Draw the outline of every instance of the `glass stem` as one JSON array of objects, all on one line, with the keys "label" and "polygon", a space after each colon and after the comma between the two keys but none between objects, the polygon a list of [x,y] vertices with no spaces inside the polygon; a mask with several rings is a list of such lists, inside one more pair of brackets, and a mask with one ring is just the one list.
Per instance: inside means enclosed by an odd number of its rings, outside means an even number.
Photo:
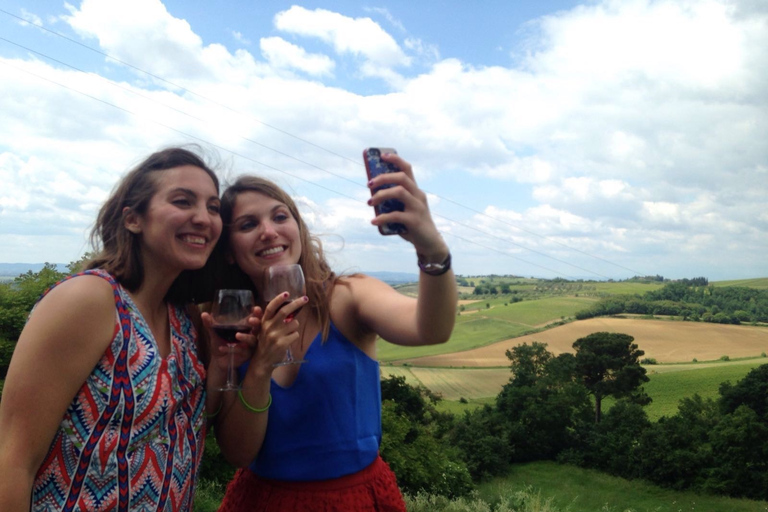
[{"label": "glass stem", "polygon": [[228,360],[227,383],[227,388],[233,388],[235,384],[235,379],[234,356],[234,345],[228,344]]}]

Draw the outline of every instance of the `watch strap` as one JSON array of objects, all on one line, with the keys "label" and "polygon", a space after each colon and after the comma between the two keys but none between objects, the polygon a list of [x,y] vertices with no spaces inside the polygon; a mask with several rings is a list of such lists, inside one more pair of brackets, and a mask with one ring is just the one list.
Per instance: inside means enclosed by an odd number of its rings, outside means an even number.
[{"label": "watch strap", "polygon": [[433,276],[437,276],[441,275],[445,273],[451,269],[451,253],[449,252],[446,258],[442,262],[436,263],[424,262],[420,256],[418,262],[418,266],[423,273]]}]

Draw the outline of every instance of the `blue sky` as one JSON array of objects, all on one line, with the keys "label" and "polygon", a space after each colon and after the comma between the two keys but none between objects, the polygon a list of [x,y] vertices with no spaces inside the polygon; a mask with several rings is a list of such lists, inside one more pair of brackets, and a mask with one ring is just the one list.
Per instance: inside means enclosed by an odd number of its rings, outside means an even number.
[{"label": "blue sky", "polygon": [[714,280],[768,276],[768,143],[768,6],[752,0],[663,0],[428,2],[288,2],[119,0],[7,2],[0,9],[0,237],[0,262],[70,262],[88,249],[87,236],[99,207],[121,175],[150,152],[171,144],[201,143],[225,181],[245,172],[273,178],[293,193],[315,232],[320,234],[334,267],[340,271],[415,271],[413,248],[396,237],[382,237],[371,225],[361,153],[364,146],[391,146],[414,165],[418,183],[428,193],[435,220],[453,252],[457,274],[492,274],[621,280],[639,274],[676,278],[704,276]]}]

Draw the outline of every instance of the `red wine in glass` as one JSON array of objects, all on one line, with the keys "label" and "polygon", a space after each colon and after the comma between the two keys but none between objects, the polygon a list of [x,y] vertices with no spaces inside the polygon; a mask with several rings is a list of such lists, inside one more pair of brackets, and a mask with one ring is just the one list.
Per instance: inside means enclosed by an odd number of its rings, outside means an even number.
[{"label": "red wine in glass", "polygon": [[250,326],[246,325],[229,325],[224,324],[220,325],[214,325],[213,328],[214,332],[227,343],[236,345],[238,341],[236,337],[236,333],[249,333],[251,330]]},{"label": "red wine in glass", "polygon": [[236,390],[241,389],[235,378],[234,357],[234,349],[237,345],[236,332],[246,333],[252,331],[247,322],[248,318],[252,312],[255,304],[252,291],[243,289],[222,289],[217,291],[211,312],[212,322],[212,330],[227,343],[229,355],[226,384],[220,389],[224,391]]}]

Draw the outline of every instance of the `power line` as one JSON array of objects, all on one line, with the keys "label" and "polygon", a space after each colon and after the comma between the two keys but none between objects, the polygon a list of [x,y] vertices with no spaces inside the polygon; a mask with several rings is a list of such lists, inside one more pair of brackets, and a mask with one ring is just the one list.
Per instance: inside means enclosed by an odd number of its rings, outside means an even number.
[{"label": "power line", "polygon": [[[181,90],[242,116],[244,113],[124,61],[43,26],[33,21],[26,20],[0,8],[1,12],[71,42],[111,60]],[[460,203],[452,199],[433,194],[437,197],[492,220],[529,234],[548,240],[563,247],[642,276],[642,273],[568,245],[550,237],[533,232]],[[478,229],[438,214],[433,214],[457,225],[478,232],[562,263],[603,278],[609,277],[556,258],[547,254]],[[196,139],[263,166],[346,197],[352,197],[331,189],[245,156],[164,124],[156,122],[165,128]],[[276,149],[249,138],[241,136],[241,139],[356,185],[364,187],[362,184]],[[358,160],[353,160],[260,120],[252,116],[246,115],[255,121],[271,129],[340,158],[362,165]],[[100,75],[96,76],[113,86],[152,102],[157,103],[200,122],[206,122],[205,120],[127,88],[118,85]],[[86,74],[86,72],[78,68],[5,38],[0,39],[62,65]],[[88,97],[122,110],[136,116],[137,114],[118,106],[86,94],[81,93]],[[30,73],[75,92],[81,92],[31,73]]]}]

